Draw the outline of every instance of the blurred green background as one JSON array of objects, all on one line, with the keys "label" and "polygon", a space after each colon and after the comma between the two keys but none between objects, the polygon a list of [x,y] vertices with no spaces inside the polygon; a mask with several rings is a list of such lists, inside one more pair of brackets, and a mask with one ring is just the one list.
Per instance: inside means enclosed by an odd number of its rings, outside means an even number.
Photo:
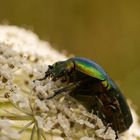
[{"label": "blurred green background", "polygon": [[117,81],[126,96],[130,98],[137,108],[137,113],[138,111],[140,116],[140,93],[140,50],[140,0],[134,0],[133,1],[127,0],[116,0],[118,1],[109,0],[103,1],[105,0],[23,0],[6,0],[0,2],[0,20],[1,24],[6,23],[20,26],[25,27],[31,29],[40,36],[41,40],[42,39],[48,40],[52,45],[54,47],[60,51],[65,50],[70,54],[74,54],[78,56],[86,57],[94,60],[105,68],[105,69],[113,79]]}]

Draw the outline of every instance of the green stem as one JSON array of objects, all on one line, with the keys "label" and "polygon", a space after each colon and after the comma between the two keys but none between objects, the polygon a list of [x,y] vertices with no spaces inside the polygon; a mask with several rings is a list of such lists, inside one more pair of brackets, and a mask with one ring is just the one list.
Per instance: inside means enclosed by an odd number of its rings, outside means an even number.
[{"label": "green stem", "polygon": [[37,140],[41,140],[41,134],[40,127],[39,129],[37,125]]},{"label": "green stem", "polygon": [[19,132],[20,133],[22,133],[24,131],[35,122],[33,121],[30,122],[23,127]]},{"label": "green stem", "polygon": [[33,126],[31,135],[30,140],[34,140],[35,130],[36,127],[34,123],[34,126]]},{"label": "green stem", "polygon": [[13,116],[4,115],[0,115],[0,119],[4,119],[17,120],[33,120],[33,117],[32,116],[28,116],[22,115],[24,116],[19,115]]}]

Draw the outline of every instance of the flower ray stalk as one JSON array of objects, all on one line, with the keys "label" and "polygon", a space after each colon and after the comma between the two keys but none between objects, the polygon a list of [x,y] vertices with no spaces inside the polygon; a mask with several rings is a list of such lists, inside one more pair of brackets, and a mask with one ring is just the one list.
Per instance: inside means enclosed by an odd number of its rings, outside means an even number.
[{"label": "flower ray stalk", "polygon": [[36,128],[35,124],[34,123],[32,130],[30,140],[34,140]]},{"label": "flower ray stalk", "polygon": [[24,132],[26,129],[34,123],[34,121],[32,121],[30,122],[23,127],[19,132],[20,133]]}]

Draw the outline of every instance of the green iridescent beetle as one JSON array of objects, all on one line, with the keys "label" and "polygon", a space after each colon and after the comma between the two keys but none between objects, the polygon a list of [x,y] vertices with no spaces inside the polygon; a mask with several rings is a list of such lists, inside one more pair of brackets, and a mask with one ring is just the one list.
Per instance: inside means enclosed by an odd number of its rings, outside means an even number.
[{"label": "green iridescent beetle", "polygon": [[92,112],[98,116],[103,121],[104,125],[108,126],[108,125],[112,127],[116,133],[121,133],[127,130],[131,126],[132,122],[133,122],[131,113],[128,105],[125,98],[124,97],[120,90],[115,83],[107,74],[103,69],[103,68],[94,62],[88,59],[79,57],[75,57],[69,59],[65,61],[61,61],[57,62],[50,66],[49,67],[45,74],[45,78],[39,79],[40,80],[46,79],[49,76],[53,77],[54,81],[55,80],[62,78],[64,82],[65,81],[71,84],[57,91],[53,97],[57,95],[57,94],[61,94],[64,91],[68,91],[70,95],[79,101],[86,107],[89,112]]}]

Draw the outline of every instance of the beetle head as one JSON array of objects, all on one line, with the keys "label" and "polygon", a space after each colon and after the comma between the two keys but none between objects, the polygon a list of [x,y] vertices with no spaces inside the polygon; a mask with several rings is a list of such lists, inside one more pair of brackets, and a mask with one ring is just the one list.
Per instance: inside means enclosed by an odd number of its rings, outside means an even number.
[{"label": "beetle head", "polygon": [[71,71],[71,63],[68,61],[60,61],[55,63],[52,65],[47,66],[49,67],[47,71],[46,72],[46,77],[49,76],[51,76],[55,79],[57,79],[66,75],[67,74],[69,74],[67,73]]}]

